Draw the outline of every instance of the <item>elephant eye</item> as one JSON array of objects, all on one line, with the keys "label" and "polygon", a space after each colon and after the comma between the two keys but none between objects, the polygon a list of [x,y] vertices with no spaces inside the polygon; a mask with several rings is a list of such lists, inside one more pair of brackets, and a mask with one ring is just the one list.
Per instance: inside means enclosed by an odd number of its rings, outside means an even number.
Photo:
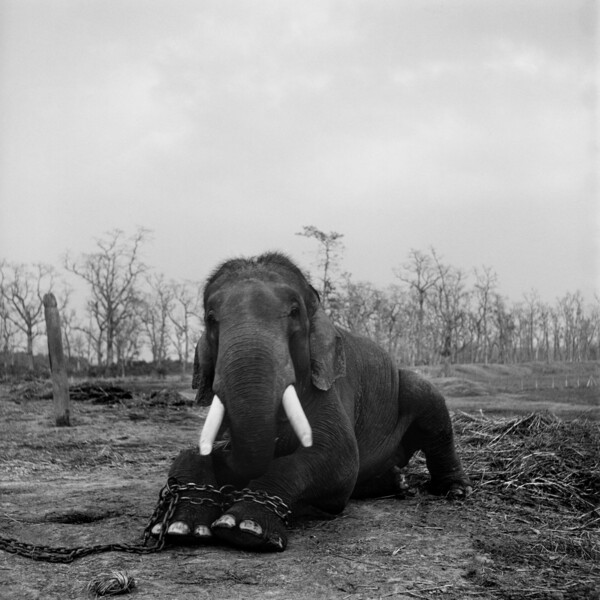
[{"label": "elephant eye", "polygon": [[214,311],[212,311],[212,310],[208,312],[206,316],[206,322],[211,325],[215,324],[217,321]]},{"label": "elephant eye", "polygon": [[300,315],[300,311],[299,307],[294,305],[294,306],[291,307],[289,314],[290,317],[294,318],[298,318]]}]

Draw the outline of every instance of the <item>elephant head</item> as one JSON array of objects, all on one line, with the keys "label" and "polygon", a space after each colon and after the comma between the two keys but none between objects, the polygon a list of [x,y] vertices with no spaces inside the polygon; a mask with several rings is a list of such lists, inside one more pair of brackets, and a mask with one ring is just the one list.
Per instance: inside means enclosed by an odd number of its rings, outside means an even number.
[{"label": "elephant head", "polygon": [[207,281],[203,292],[205,331],[196,348],[192,387],[198,390],[197,399],[200,404],[211,405],[201,436],[200,447],[201,454],[209,454],[221,423],[225,418],[231,439],[230,467],[242,478],[253,479],[265,473],[274,455],[278,421],[284,412],[304,447],[312,444],[311,431],[299,398],[307,398],[314,389],[329,390],[336,378],[344,374],[345,362],[340,336],[320,305],[318,295],[295,265],[282,254],[268,253],[255,258],[230,260],[217,268]]}]

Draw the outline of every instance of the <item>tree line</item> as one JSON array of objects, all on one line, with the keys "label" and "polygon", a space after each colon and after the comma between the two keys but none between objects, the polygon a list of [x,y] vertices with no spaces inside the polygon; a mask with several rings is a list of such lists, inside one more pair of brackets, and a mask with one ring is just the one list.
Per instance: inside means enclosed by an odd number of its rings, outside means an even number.
[{"label": "tree line", "polygon": [[188,367],[193,346],[201,332],[200,286],[198,282],[168,280],[148,267],[141,258],[141,248],[148,238],[148,231],[140,229],[128,237],[122,230],[109,231],[97,241],[94,250],[74,258],[66,253],[63,262],[63,270],[76,276],[86,284],[88,294],[83,312],[71,307],[72,290],[59,277],[58,271],[49,265],[37,264],[32,266],[4,262],[0,264],[0,339],[3,371],[8,374],[14,366],[18,350],[25,351],[27,370],[34,370],[33,340],[44,335],[44,317],[41,302],[44,293],[52,291],[58,299],[61,318],[64,349],[71,371],[79,372],[91,369],[96,373],[125,375],[136,361],[149,353],[155,372],[163,373],[167,362],[177,362],[184,376]]},{"label": "tree line", "polygon": [[[434,248],[410,251],[406,260],[394,270],[394,282],[385,288],[358,281],[342,270],[343,234],[323,231],[308,225],[298,234],[318,243],[312,279],[327,312],[338,325],[371,338],[383,345],[403,365],[471,363],[512,363],[534,361],[584,361],[600,359],[600,297],[587,306],[580,291],[568,292],[550,306],[534,289],[517,301],[510,301],[499,293],[498,277],[491,267],[476,268],[470,273],[446,263]],[[146,265],[141,258],[141,249],[148,240],[148,231],[140,229],[130,236],[119,230],[112,230],[96,241],[94,250],[76,257],[65,255],[62,268],[86,283],[87,293],[84,311],[71,307],[71,291],[56,268],[43,264],[0,263],[0,351],[2,372],[10,374],[19,355],[24,355],[28,371],[34,369],[34,340],[45,335],[42,296],[52,290],[59,302],[65,351],[72,372],[81,372],[94,368],[97,372],[125,375],[136,361],[149,354],[155,372],[164,372],[165,364],[176,364],[184,376],[202,329],[201,282],[169,280]]]},{"label": "tree line", "polygon": [[342,234],[334,231],[327,233],[310,226],[298,234],[315,239],[319,247],[316,263],[317,271],[316,283],[327,311],[338,325],[376,340],[405,366],[468,363],[514,363],[536,361],[564,361],[573,362],[600,360],[600,297],[596,296],[591,304],[587,304],[580,291],[568,292],[551,304],[543,301],[535,290],[525,293],[519,301],[511,301],[500,293],[498,277],[493,268],[483,265],[469,273],[445,262],[434,247],[427,250],[410,250],[407,259],[394,270],[394,283],[382,289],[369,282],[358,282],[340,268],[343,251]]}]

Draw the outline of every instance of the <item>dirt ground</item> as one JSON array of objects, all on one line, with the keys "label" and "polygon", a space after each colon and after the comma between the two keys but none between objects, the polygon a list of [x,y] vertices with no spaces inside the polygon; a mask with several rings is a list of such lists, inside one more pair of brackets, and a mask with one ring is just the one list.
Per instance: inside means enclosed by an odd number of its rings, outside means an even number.
[{"label": "dirt ground", "polygon": [[[418,462],[408,476],[415,493],[403,499],[387,498],[351,502],[341,517],[328,521],[308,520],[293,524],[287,551],[275,554],[255,554],[225,547],[170,547],[158,554],[141,555],[112,552],[87,556],[67,565],[35,561],[0,551],[0,597],[21,600],[90,598],[86,585],[101,573],[126,570],[137,582],[130,597],[141,599],[325,599],[434,598],[453,599],[521,598],[563,600],[600,598],[600,570],[597,556],[556,545],[555,552],[539,542],[549,537],[560,515],[545,513],[540,507],[514,504],[478,484],[474,474],[475,492],[466,502],[451,502],[426,493],[422,464]],[[149,398],[149,389],[158,389],[166,383],[153,382],[138,385],[133,398],[111,404],[72,401],[71,428],[54,427],[52,400],[0,385],[0,536],[30,543],[62,547],[138,541],[152,511],[172,459],[181,449],[195,444],[205,412],[188,402],[176,402],[168,393]],[[598,387],[567,400],[563,394],[546,400],[539,394],[531,398],[513,396],[449,398],[450,409],[503,414],[551,409],[564,419],[583,414],[589,419],[599,419]],[[179,389],[187,401],[194,397],[187,386],[168,384]],[[598,548],[598,528],[593,529],[588,547]]]}]

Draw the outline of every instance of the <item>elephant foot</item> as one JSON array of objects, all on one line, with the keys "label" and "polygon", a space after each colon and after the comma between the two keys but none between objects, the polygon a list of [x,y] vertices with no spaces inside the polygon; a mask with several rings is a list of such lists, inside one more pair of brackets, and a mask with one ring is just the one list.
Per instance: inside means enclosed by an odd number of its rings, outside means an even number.
[{"label": "elephant foot", "polygon": [[470,496],[473,490],[470,480],[464,474],[457,478],[449,478],[441,480],[432,481],[430,485],[430,490],[433,494],[440,495],[444,495],[450,500],[463,500]]},{"label": "elephant foot", "polygon": [[212,523],[212,531],[215,536],[226,543],[249,550],[266,552],[283,551],[287,545],[287,535],[284,521],[268,509],[257,503],[242,501],[234,504],[228,511]]},{"label": "elephant foot", "polygon": [[466,498],[471,495],[472,491],[472,485],[466,485],[462,483],[454,483],[449,488],[446,493],[446,497],[450,500],[461,500]]},{"label": "elephant foot", "polygon": [[[199,486],[180,484],[170,481],[171,489],[178,490],[179,498],[172,517],[166,524],[166,538],[169,543],[177,545],[188,544],[205,544],[213,541],[213,534],[210,527],[211,523],[222,513],[223,494],[220,490],[211,486]],[[152,536],[159,537],[162,531],[164,512],[157,519],[156,523],[152,526],[150,531]]]}]

